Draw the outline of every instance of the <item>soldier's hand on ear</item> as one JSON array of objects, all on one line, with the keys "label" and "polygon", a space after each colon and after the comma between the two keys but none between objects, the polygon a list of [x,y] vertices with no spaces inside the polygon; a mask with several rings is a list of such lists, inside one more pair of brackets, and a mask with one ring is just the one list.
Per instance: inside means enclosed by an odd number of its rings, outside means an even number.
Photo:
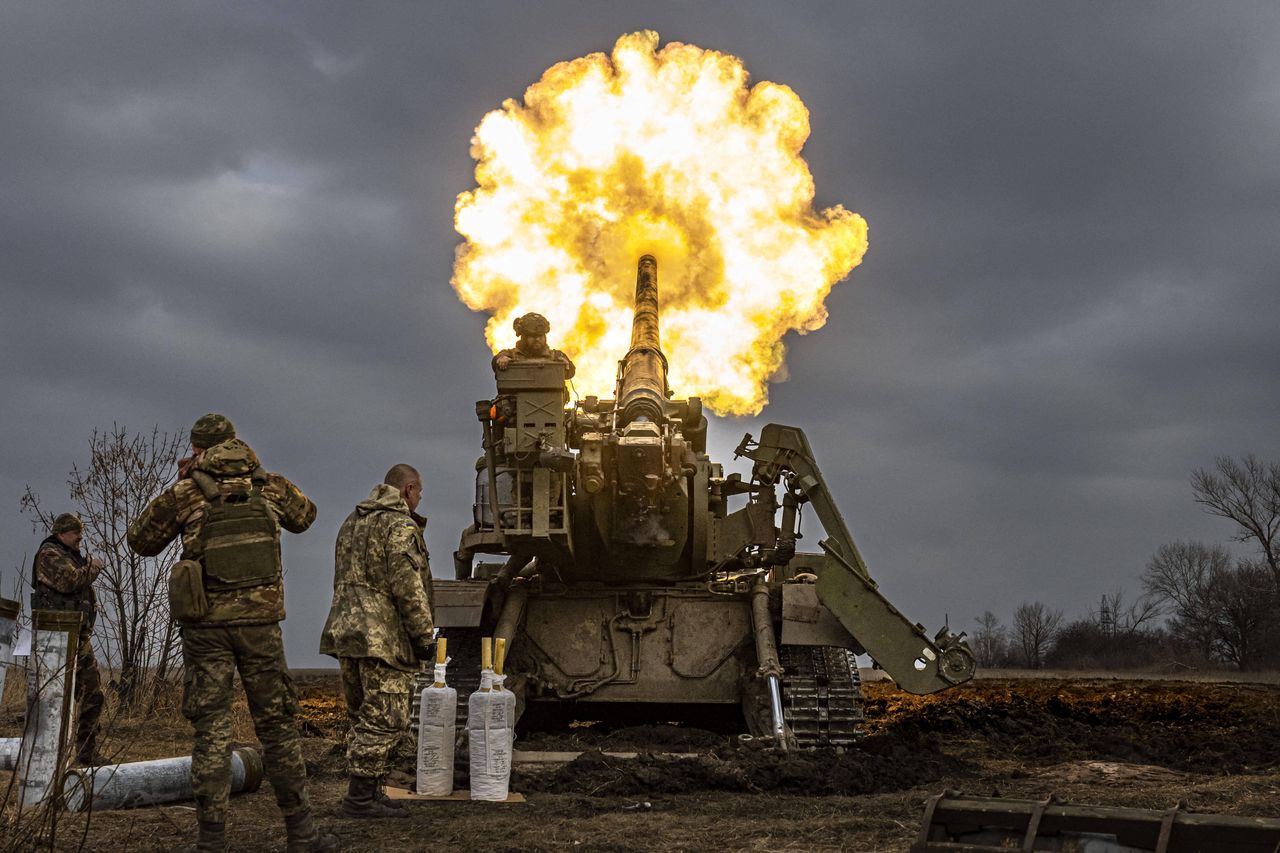
[{"label": "soldier's hand on ear", "polygon": [[178,461],[178,478],[183,479],[189,476],[191,471],[195,464],[197,458],[193,457],[184,457]]}]

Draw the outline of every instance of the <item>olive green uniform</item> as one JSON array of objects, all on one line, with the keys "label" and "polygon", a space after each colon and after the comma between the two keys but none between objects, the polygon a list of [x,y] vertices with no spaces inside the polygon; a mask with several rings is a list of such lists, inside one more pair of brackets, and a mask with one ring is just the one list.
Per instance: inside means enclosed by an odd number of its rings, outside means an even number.
[{"label": "olive green uniform", "polygon": [[420,522],[414,517],[397,488],[382,483],[345,519],[336,541],[333,603],[321,639],[320,652],[339,658],[350,724],[347,756],[352,776],[380,778],[386,771],[387,757],[398,740],[407,733],[414,676],[433,638],[430,567]]},{"label": "olive green uniform", "polygon": [[101,564],[91,562],[78,551],[63,544],[54,534],[42,541],[34,560],[32,576],[33,580],[32,608],[50,610],[79,610],[82,615],[77,647],[74,697],[78,708],[76,740],[77,755],[83,760],[92,760],[95,753],[104,699],[99,671],[92,644],[93,627],[96,620],[96,596],[92,585],[101,570]]},{"label": "olive green uniform", "polygon": [[[207,590],[208,610],[200,619],[181,623],[185,669],[183,712],[195,729],[191,776],[200,822],[225,822],[231,779],[230,742],[234,675],[240,673],[258,738],[262,742],[266,770],[280,808],[287,817],[309,809],[300,739],[295,719],[299,709],[296,692],[288,671],[278,622],[285,617],[283,579],[277,574],[273,582],[237,589]],[[278,526],[296,534],[305,531],[315,519],[316,506],[280,474],[261,472],[256,454],[243,442],[233,438],[206,449],[194,466],[211,477],[223,493],[248,487],[251,477],[262,477],[261,493]],[[210,506],[196,481],[185,476],[154,499],[128,529],[129,546],[144,557],[157,554],[180,534],[184,559],[201,560],[201,527]]]},{"label": "olive green uniform", "polygon": [[548,348],[544,351],[536,354],[527,353],[518,346],[504,349],[494,356],[491,362],[491,366],[496,373],[499,369],[498,359],[504,357],[517,361],[541,360],[558,361],[565,365],[566,369],[565,376],[571,379],[575,374],[576,368],[573,362],[563,351]]}]

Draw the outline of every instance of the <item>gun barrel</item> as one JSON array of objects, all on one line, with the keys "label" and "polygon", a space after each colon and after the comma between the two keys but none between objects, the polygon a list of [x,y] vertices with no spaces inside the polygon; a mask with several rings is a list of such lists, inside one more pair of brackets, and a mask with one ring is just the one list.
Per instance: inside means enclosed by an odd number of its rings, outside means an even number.
[{"label": "gun barrel", "polygon": [[617,410],[620,414],[620,427],[641,418],[660,423],[664,420],[668,390],[667,377],[668,365],[660,343],[658,304],[657,263],[653,256],[645,255],[640,258],[638,267],[631,347],[621,364],[617,397]]}]

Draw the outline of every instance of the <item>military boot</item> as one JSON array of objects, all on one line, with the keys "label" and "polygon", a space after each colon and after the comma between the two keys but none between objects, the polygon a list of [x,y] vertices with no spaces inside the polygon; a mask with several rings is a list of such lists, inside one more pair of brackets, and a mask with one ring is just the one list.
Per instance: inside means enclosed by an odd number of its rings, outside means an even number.
[{"label": "military boot", "polygon": [[337,813],[341,817],[359,818],[407,817],[407,810],[390,806],[386,800],[379,799],[379,780],[375,777],[354,776],[350,777],[348,793],[342,801]]},{"label": "military boot", "polygon": [[384,789],[384,784],[385,778],[380,778],[376,780],[375,793],[375,801],[384,807],[394,810],[407,816],[408,812],[404,804],[400,802],[388,798]]},{"label": "military boot", "polygon": [[339,839],[335,834],[321,831],[314,821],[311,811],[308,809],[285,817],[287,836],[287,853],[330,853],[339,849]]},{"label": "military boot", "polygon": [[198,836],[195,843],[182,848],[182,853],[223,853],[228,849],[224,823],[201,820],[198,823]]}]

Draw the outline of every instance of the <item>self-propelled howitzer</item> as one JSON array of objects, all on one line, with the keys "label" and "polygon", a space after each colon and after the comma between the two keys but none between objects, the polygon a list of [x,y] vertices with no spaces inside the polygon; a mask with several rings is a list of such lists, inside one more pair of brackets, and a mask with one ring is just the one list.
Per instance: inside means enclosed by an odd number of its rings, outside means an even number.
[{"label": "self-propelled howitzer", "polygon": [[[832,746],[856,739],[863,711],[855,655],[866,652],[909,692],[929,693],[970,679],[974,660],[962,638],[941,630],[933,639],[904,617],[879,593],[826,486],[804,433],[796,427],[766,424],[758,441],[746,435],[734,454],[754,461],[749,478],[725,473],[706,453],[707,422],[699,398],[672,399],[661,343],[656,259],[647,255],[639,260],[631,346],[620,362],[614,400],[587,397],[569,404],[563,363],[554,359],[520,359],[496,371],[497,395],[475,406],[484,431],[484,454],[478,462],[474,523],[463,532],[456,558],[456,581],[436,581],[436,618],[452,649],[465,649],[481,633],[506,638],[510,652],[508,684],[527,702],[740,704],[749,730],[787,745]],[[797,551],[799,508],[809,504],[826,533],[815,553]],[[476,562],[479,555],[502,555],[502,562]]]}]

